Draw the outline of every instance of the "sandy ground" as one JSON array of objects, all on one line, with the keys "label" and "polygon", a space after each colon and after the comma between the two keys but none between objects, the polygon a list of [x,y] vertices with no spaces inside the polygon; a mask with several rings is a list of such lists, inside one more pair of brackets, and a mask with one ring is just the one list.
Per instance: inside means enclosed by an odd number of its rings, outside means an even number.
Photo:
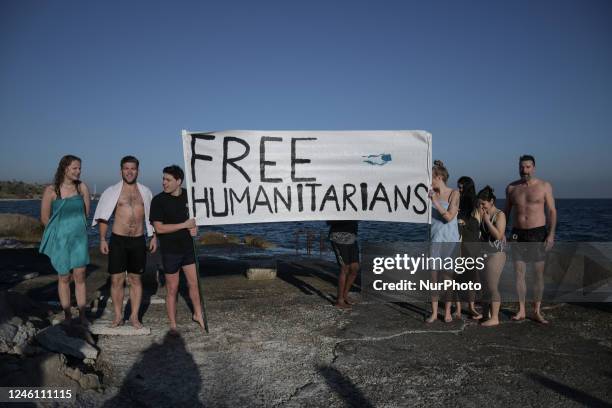
[{"label": "sandy ground", "polygon": [[[178,298],[180,338],[168,337],[165,305],[147,303],[152,294],[164,298],[164,288],[157,285],[152,262],[145,279],[147,290],[143,307],[143,323],[152,330],[149,336],[98,336],[97,345],[101,351],[97,363],[104,385],[103,392],[87,391],[77,396],[76,406],[276,406],[357,406],[361,407],[446,406],[612,406],[612,315],[606,305],[549,305],[546,313],[553,323],[545,327],[528,320],[518,323],[509,321],[510,310],[505,307],[502,324],[496,328],[484,328],[467,319],[447,324],[440,322],[425,326],[423,319],[427,308],[424,304],[378,303],[355,295],[361,301],[350,311],[340,311],[333,306],[335,265],[315,258],[300,258],[278,262],[278,278],[266,281],[248,281],[242,273],[249,263],[213,258],[202,258],[202,272],[210,329],[206,335],[190,319],[191,315],[184,294]],[[40,299],[55,296],[52,275],[43,275],[12,288]],[[105,259],[94,254],[88,281],[89,296],[106,293]],[[26,254],[20,259],[15,251],[8,259],[4,251],[0,256],[1,265],[44,267]],[[102,302],[97,314],[100,321],[110,320],[110,305]]]}]

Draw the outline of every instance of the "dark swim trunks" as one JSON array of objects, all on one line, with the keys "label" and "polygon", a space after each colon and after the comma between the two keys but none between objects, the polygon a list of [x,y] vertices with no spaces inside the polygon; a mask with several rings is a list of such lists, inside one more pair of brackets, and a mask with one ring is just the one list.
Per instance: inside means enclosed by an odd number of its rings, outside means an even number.
[{"label": "dark swim trunks", "polygon": [[528,229],[523,229],[513,228],[511,232],[512,251],[513,261],[530,262],[540,262],[545,260],[546,255],[544,242],[547,236],[547,230],[545,226]]},{"label": "dark swim trunks", "polygon": [[182,253],[167,253],[162,251],[162,261],[164,272],[167,274],[174,274],[180,271],[181,268],[188,265],[195,264],[196,260],[194,250],[190,249]]},{"label": "dark swim trunks", "polygon": [[146,262],[146,253],[147,249],[144,235],[137,237],[131,237],[118,235],[113,233],[110,239],[109,250],[108,271],[111,275],[126,272],[140,274],[144,273]]},{"label": "dark swim trunks", "polygon": [[357,241],[355,241],[351,244],[340,244],[336,242],[332,241],[331,246],[334,252],[339,266],[349,265],[353,263],[359,263],[359,247]]}]

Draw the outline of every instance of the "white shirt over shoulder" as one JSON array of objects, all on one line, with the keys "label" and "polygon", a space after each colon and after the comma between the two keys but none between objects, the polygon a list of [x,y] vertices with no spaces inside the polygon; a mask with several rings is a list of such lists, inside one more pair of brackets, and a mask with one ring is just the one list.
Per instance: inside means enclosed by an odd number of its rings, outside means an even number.
[{"label": "white shirt over shoulder", "polygon": [[[112,215],[119,199],[123,184],[123,180],[109,187],[103,192],[98,202],[93,219],[92,226],[96,226],[99,220],[108,221]],[[147,187],[139,183],[136,183],[144,204],[145,216],[145,223],[148,237],[153,236],[154,230],[149,220],[150,205],[153,196],[151,190]]]}]

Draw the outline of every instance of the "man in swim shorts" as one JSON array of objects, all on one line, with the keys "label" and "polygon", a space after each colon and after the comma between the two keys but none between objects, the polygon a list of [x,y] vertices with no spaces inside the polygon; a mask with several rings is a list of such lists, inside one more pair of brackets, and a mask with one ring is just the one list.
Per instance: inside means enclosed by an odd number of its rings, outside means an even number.
[{"label": "man in swim shorts", "polygon": [[[519,157],[519,172],[521,178],[508,185],[506,189],[506,216],[512,218],[512,229],[510,241],[514,243],[512,247],[513,258],[516,275],[516,284],[519,301],[519,311],[511,318],[516,321],[526,319],[525,300],[526,292],[525,275],[527,263],[533,263],[535,272],[534,293],[534,320],[544,324],[549,323],[543,316],[541,310],[541,303],[544,285],[545,252],[551,249],[554,243],[557,216],[551,183],[535,177],[535,158],[529,154]],[[548,213],[548,229],[547,222],[546,209]]]},{"label": "man in swim shorts", "polygon": [[195,219],[189,218],[187,191],[181,186],[185,176],[182,169],[176,165],[171,165],[163,169],[162,185],[163,191],[154,197],[151,204],[150,220],[159,236],[163,267],[165,273],[166,289],[166,308],[170,326],[169,334],[178,336],[176,316],[176,302],[179,286],[179,272],[183,270],[187,283],[189,296],[193,307],[192,320],[204,329],[205,325],[199,292],[196,262],[198,262],[193,239],[197,234]]},{"label": "man in swim shorts", "polygon": [[327,223],[330,227],[329,234],[329,238],[331,242],[331,246],[335,254],[337,262],[340,267],[340,273],[338,279],[338,285],[337,298],[335,306],[342,309],[349,309],[353,303],[348,296],[349,291],[355,280],[359,269],[359,248],[357,240],[358,225],[358,221],[328,221]]},{"label": "man in swim shorts", "polygon": [[[100,243],[99,249],[102,254],[108,254],[108,271],[111,276],[111,295],[114,311],[114,319],[110,327],[116,327],[123,324],[123,314],[122,310],[126,272],[129,280],[130,288],[129,294],[131,310],[130,321],[134,328],[139,329],[143,327],[139,320],[139,310],[142,297],[142,285],[141,276],[144,272],[146,263],[147,242],[144,233],[146,227],[148,237],[152,237],[147,248],[153,253],[157,247],[157,242],[153,228],[149,221],[149,214],[152,194],[149,188],[137,182],[139,167],[139,160],[133,156],[127,156],[122,159],[120,164],[122,181],[106,189],[99,200],[93,220],[93,226],[99,223]],[[114,220],[109,244],[106,237],[108,228],[108,223],[114,212]]]}]

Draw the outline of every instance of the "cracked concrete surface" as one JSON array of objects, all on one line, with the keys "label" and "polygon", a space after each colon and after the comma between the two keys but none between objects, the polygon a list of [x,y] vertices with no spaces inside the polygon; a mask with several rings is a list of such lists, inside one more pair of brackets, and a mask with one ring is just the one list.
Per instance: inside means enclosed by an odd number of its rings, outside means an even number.
[{"label": "cracked concrete surface", "polygon": [[553,324],[542,326],[530,321],[514,323],[504,314],[501,326],[487,329],[470,320],[425,325],[422,321],[428,307],[422,304],[381,304],[363,299],[348,313],[337,309],[328,301],[334,297],[334,264],[311,260],[288,262],[279,265],[279,278],[268,281],[250,281],[235,271],[230,261],[204,258],[204,284],[211,333],[204,335],[190,319],[189,309],[182,297],[178,304],[180,338],[168,337],[164,304],[149,304],[142,322],[151,329],[151,335],[131,337],[99,336],[99,367],[104,373],[105,392],[80,394],[76,405],[119,407],[138,406],[193,406],[364,407],[520,405],[537,406],[606,406],[612,403],[612,313],[581,305],[554,305],[546,311]]}]

